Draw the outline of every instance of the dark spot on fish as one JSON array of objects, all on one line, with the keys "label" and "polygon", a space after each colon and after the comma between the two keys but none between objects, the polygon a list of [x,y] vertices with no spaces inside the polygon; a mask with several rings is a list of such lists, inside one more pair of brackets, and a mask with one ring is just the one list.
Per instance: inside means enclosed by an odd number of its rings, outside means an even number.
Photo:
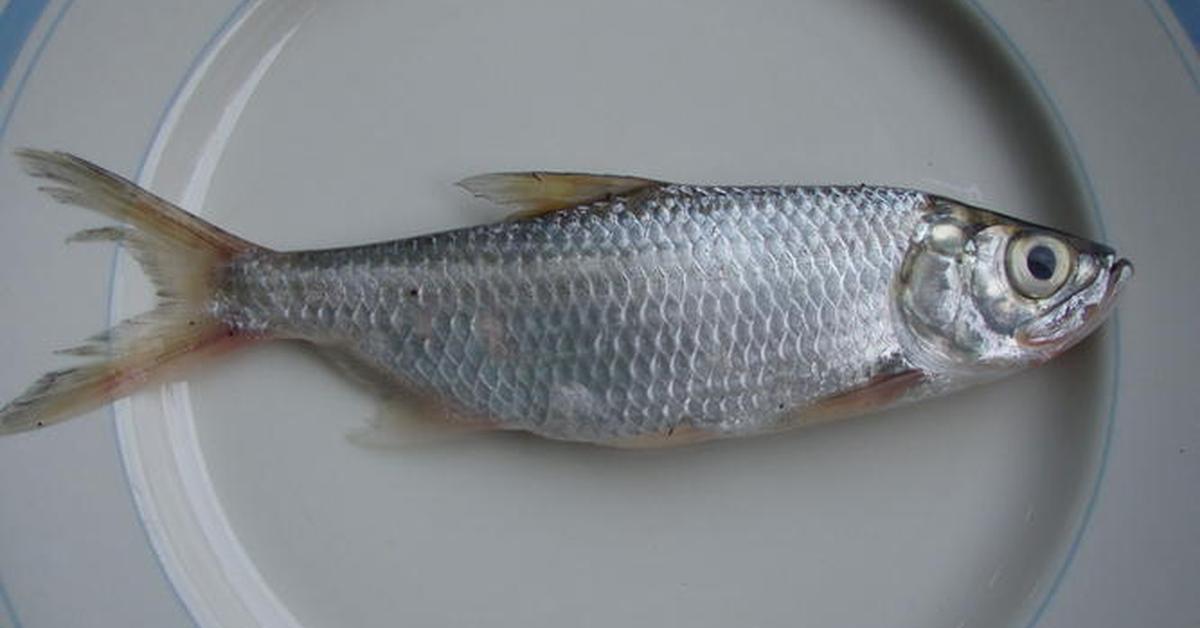
[{"label": "dark spot on fish", "polygon": [[409,289],[408,294],[411,297],[417,297],[419,294],[419,289],[414,287]]},{"label": "dark spot on fish", "polygon": [[781,402],[782,403],[779,403],[777,407],[779,410],[783,410],[785,408],[785,404]]}]

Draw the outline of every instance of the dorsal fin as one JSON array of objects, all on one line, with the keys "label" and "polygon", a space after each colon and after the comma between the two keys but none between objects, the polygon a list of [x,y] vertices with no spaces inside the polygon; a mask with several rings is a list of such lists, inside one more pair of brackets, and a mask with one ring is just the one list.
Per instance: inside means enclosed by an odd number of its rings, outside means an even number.
[{"label": "dorsal fin", "polygon": [[479,175],[462,180],[457,184],[474,195],[517,210],[510,219],[524,219],[632,193],[644,189],[663,184],[657,181],[633,177],[576,173],[530,172],[511,172]]}]

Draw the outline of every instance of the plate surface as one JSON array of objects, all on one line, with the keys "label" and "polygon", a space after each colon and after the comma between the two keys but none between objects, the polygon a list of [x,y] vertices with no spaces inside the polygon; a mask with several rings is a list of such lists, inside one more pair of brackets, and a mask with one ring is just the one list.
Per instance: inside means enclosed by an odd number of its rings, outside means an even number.
[{"label": "plate surface", "polygon": [[[116,405],[120,453],[143,527],[165,576],[153,596],[175,595],[198,626],[488,625],[763,625],[1021,626],[1039,622],[1063,582],[1094,505],[1114,424],[1130,410],[1129,349],[1112,327],[1049,367],[921,406],[777,437],[659,452],[609,451],[500,434],[400,451],[363,449],[343,438],[374,413],[375,399],[345,382],[309,352],[287,345],[257,347],[188,379]],[[1006,29],[1033,21],[1009,8],[947,2],[900,8],[889,2],[831,3],[764,2],[736,9],[714,2],[668,4],[524,2],[491,6],[355,1],[342,3],[262,2],[211,10],[177,85],[163,92],[167,104],[133,167],[147,186],[235,232],[275,248],[310,248],[388,239],[493,220],[505,214],[451,186],[459,178],[489,170],[549,169],[629,173],[697,183],[866,182],[913,186],[957,197],[1098,239],[1109,236],[1146,271],[1137,235],[1096,181],[1096,135],[1078,134],[1092,119],[1062,104],[1061,92],[1084,92],[1064,79],[1049,84]],[[122,318],[146,307],[150,291],[130,259],[118,258],[111,316]],[[32,356],[92,329],[45,322],[19,349]],[[0,541],[12,546],[33,517],[1,517]],[[4,371],[5,396],[50,360]],[[71,424],[60,428],[59,451],[96,436]],[[34,142],[49,118],[23,120],[21,143]],[[33,585],[9,596],[17,607],[40,595]],[[32,282],[8,271],[5,286],[25,291]],[[58,248],[21,257],[27,264],[62,255]],[[33,493],[6,483],[4,503]],[[1092,615],[1069,607],[1049,624]],[[0,576],[12,581],[16,562],[0,561]],[[1138,317],[1136,306],[1122,305],[1123,325]],[[49,429],[28,442],[50,448]],[[104,299],[102,285],[79,298]],[[103,260],[94,250],[69,260]],[[1193,63],[1194,50],[1172,61]],[[39,224],[44,233],[68,222]]]},{"label": "plate surface", "polygon": [[[1100,339],[1051,368],[978,392],[879,417],[777,438],[664,452],[626,452],[493,436],[402,451],[364,451],[342,438],[372,414],[373,399],[294,346],[251,350],[171,391],[136,399],[121,426],[157,520],[185,599],[200,608],[220,597],[224,577],[251,568],[277,597],[267,603],[240,584],[229,588],[237,604],[200,611],[314,625],[463,624],[522,625],[789,624],[951,626],[1017,623],[1031,616],[1049,590],[1096,476],[1108,412],[1112,342]],[[581,8],[534,2],[488,9],[362,2],[315,7],[263,5],[236,23],[170,114],[144,174],[151,187],[207,213],[216,222],[275,248],[328,246],[398,237],[496,219],[504,214],[453,189],[454,179],[487,169],[549,169],[632,173],[687,182],[902,182],[1004,208],[1030,219],[1094,235],[1087,199],[1048,108],[993,32],[969,7],[939,6],[915,11],[880,2],[811,11],[791,3],[766,4],[757,12],[732,12],[716,3],[639,10],[635,2]],[[116,309],[120,317],[144,308],[146,287],[130,283]],[[198,572],[200,539],[214,545],[215,578]],[[181,490],[195,512],[195,526],[173,511]]]}]

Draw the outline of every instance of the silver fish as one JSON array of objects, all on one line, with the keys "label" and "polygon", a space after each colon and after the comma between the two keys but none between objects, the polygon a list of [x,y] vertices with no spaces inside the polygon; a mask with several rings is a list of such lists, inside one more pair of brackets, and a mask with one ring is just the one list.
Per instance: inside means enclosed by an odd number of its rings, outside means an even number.
[{"label": "silver fish", "polygon": [[627,177],[545,173],[492,174],[462,181],[467,191],[522,210],[512,221],[351,248],[277,252],[230,235],[99,167],[65,153],[19,152],[31,174],[51,180],[53,197],[102,212],[128,225],[85,232],[75,239],[122,241],[130,248],[160,290],[160,306],[73,351],[102,359],[46,376],[0,412],[0,431],[13,432],[54,422],[127,393],[189,358],[271,338],[307,341],[359,378],[451,425],[526,431],[550,438],[624,446],[659,446],[778,431],[944,393],[1044,362],[1082,340],[1105,319],[1133,268],[1106,246],[914,189],[865,186],[691,186]]}]

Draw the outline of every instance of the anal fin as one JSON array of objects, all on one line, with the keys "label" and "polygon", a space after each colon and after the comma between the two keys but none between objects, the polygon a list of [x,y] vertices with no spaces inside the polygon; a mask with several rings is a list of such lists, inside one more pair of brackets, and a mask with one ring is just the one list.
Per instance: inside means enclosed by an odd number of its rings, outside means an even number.
[{"label": "anal fin", "polygon": [[408,397],[396,396],[382,399],[375,415],[362,427],[346,433],[347,440],[353,444],[368,449],[399,449],[449,441],[475,434],[498,429],[495,424],[486,421],[466,419],[449,413],[439,405]]}]

